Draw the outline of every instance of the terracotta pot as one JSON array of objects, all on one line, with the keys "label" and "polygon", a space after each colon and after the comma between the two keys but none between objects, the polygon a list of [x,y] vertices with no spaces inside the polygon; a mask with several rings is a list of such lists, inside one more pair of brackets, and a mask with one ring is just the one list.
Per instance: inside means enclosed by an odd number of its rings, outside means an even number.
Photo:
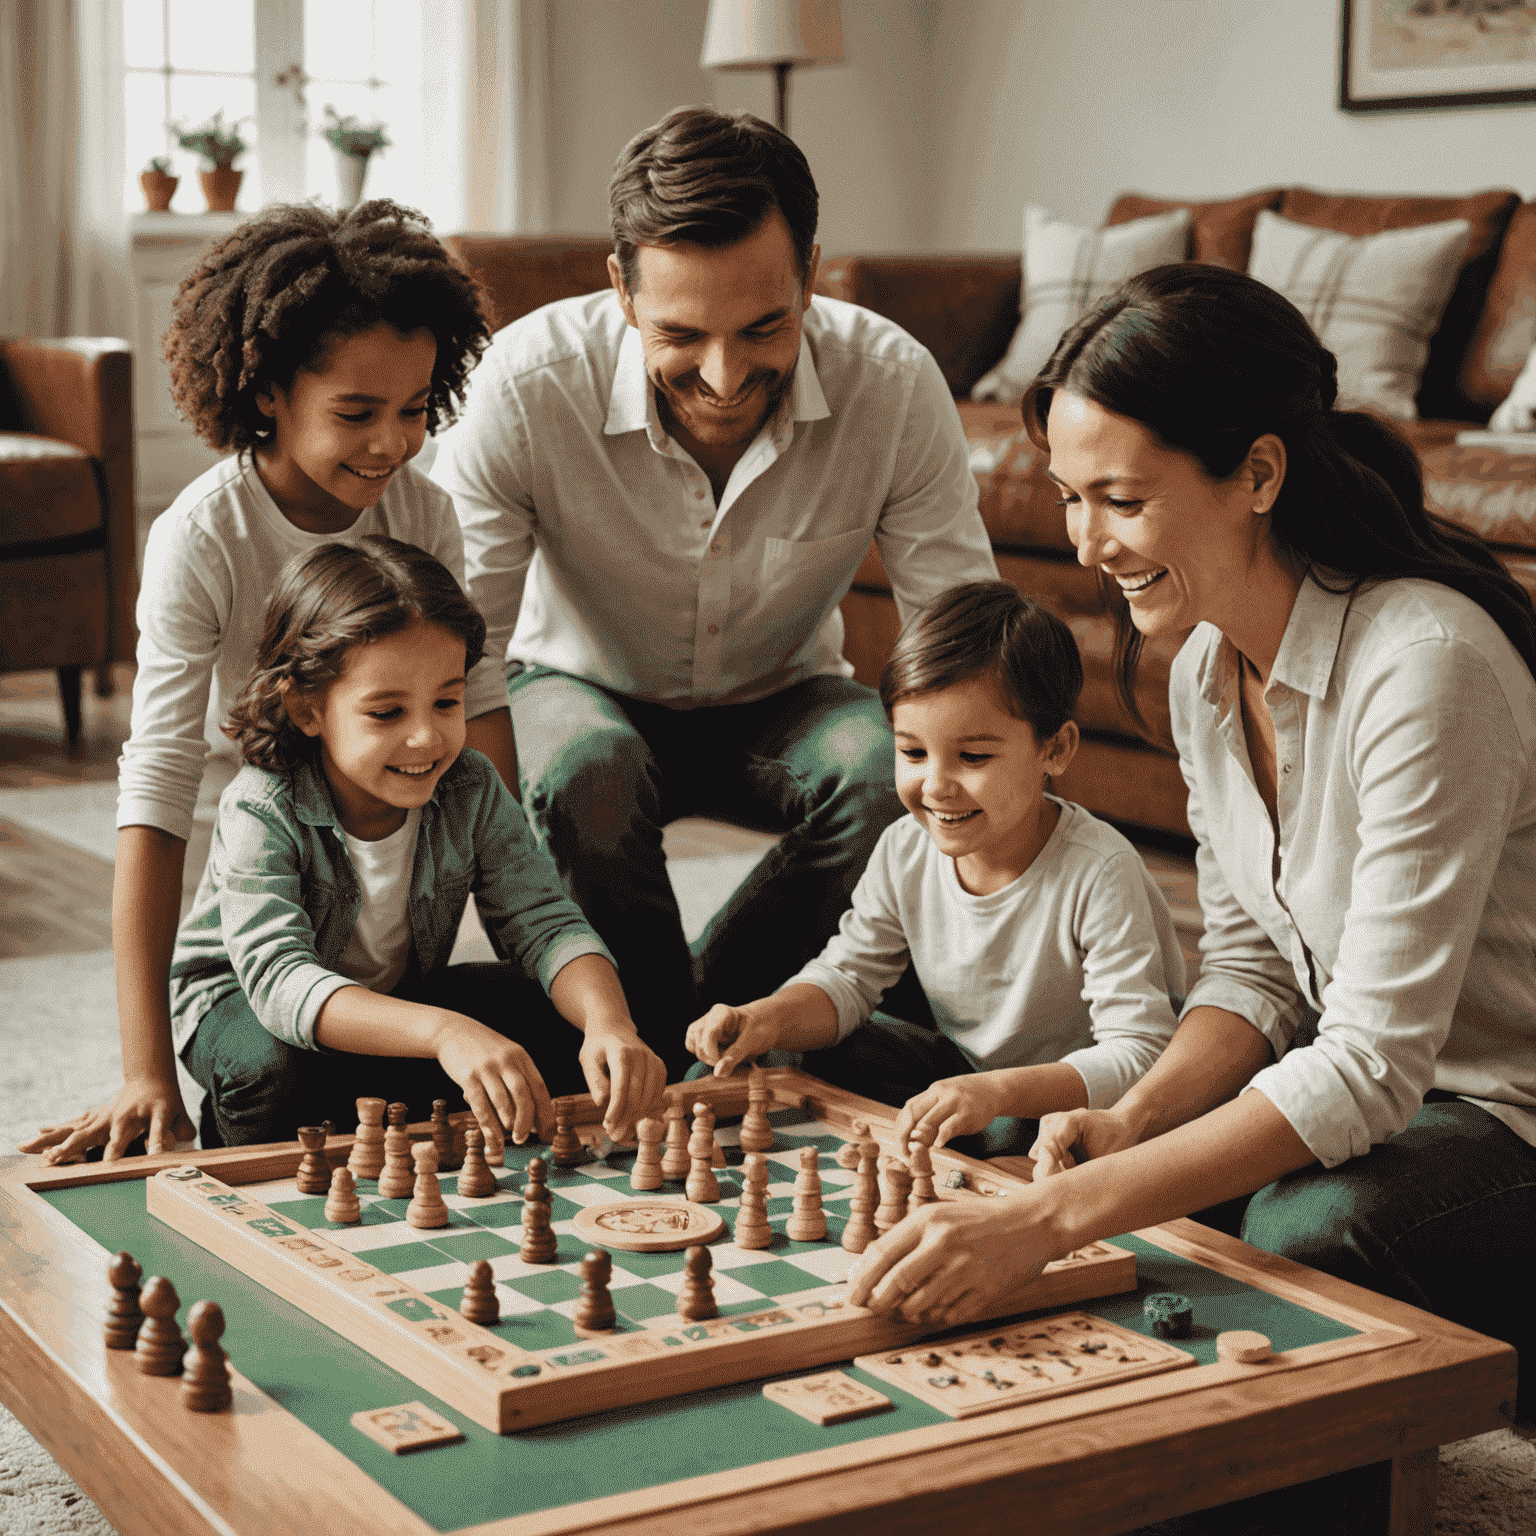
[{"label": "terracotta pot", "polygon": [[157,171],[148,171],[140,173],[140,180],[147,210],[152,211],[167,211],[171,200],[179,184],[179,178]]},{"label": "terracotta pot", "polygon": [[199,180],[208,211],[233,211],[244,173],[226,166],[209,171],[199,171]]}]

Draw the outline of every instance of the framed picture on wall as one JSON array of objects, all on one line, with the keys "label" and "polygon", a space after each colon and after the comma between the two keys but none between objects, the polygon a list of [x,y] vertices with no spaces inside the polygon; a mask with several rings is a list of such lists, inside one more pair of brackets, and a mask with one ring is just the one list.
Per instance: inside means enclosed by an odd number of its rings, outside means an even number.
[{"label": "framed picture on wall", "polygon": [[1472,106],[1536,101],[1536,0],[1342,0],[1340,109],[1353,112]]}]

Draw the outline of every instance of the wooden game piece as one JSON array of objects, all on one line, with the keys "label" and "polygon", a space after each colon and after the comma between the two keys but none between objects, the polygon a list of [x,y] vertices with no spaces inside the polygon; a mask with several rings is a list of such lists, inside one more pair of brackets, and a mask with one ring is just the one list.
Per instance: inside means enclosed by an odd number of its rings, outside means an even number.
[{"label": "wooden game piece", "polygon": [[640,1120],[637,1127],[638,1151],[631,1173],[630,1181],[632,1190],[643,1191],[661,1188],[664,1180],[660,1151],[665,1131],[663,1122],[649,1118]]},{"label": "wooden game piece", "polygon": [[1154,1335],[1164,1338],[1189,1338],[1192,1331],[1193,1306],[1188,1297],[1174,1293],[1152,1293],[1145,1298],[1143,1306],[1144,1316]]},{"label": "wooden game piece", "polygon": [[442,1197],[440,1183],[437,1176],[437,1150],[431,1141],[416,1143],[411,1152],[415,1166],[414,1193],[406,1213],[406,1222],[413,1227],[424,1229],[440,1228],[449,1225],[448,1208]]},{"label": "wooden game piece", "polygon": [[859,1167],[863,1145],[870,1137],[870,1128],[867,1120],[855,1119],[852,1123],[852,1139],[844,1143],[835,1154],[835,1160],[838,1167],[846,1171],[854,1171]]},{"label": "wooden game piece", "polygon": [[571,1110],[566,1105],[556,1109],[556,1130],[551,1146],[551,1160],[556,1167],[574,1167],[588,1160],[589,1155],[573,1128]]},{"label": "wooden game piece", "polygon": [[681,1104],[669,1100],[665,1116],[666,1125],[665,1150],[661,1159],[661,1166],[664,1177],[673,1180],[686,1178],[691,1168],[691,1160],[688,1150],[688,1136],[685,1124],[685,1111]]},{"label": "wooden game piece", "polygon": [[909,1212],[927,1203],[936,1203],[939,1198],[935,1189],[931,1149],[925,1142],[912,1142],[909,1152],[908,1165],[912,1179],[907,1208]]},{"label": "wooden game piece", "polygon": [[1269,1360],[1272,1355],[1272,1343],[1266,1335],[1250,1330],[1232,1330],[1219,1333],[1216,1340],[1218,1358],[1238,1363],[1255,1364]]},{"label": "wooden game piece", "polygon": [[357,1100],[358,1124],[353,1145],[347,1163],[355,1179],[377,1179],[384,1165],[384,1139],[383,1119],[386,1107],[384,1099],[370,1097],[362,1097]]},{"label": "wooden game piece", "polygon": [[943,1178],[942,1187],[948,1190],[958,1190],[966,1187],[966,1175],[962,1169],[956,1168],[950,1170]]},{"label": "wooden game piece", "polygon": [[339,1224],[358,1224],[361,1219],[361,1205],[356,1190],[355,1178],[347,1165],[340,1165],[332,1173],[323,1214],[328,1222]]},{"label": "wooden game piece", "polygon": [[878,1185],[878,1144],[867,1139],[862,1145],[856,1183],[850,1202],[850,1216],[842,1231],[841,1246],[849,1253],[862,1253],[878,1234],[873,1218],[879,1202]]},{"label": "wooden game piece", "polygon": [[877,1232],[882,1235],[905,1217],[912,1178],[906,1164],[897,1158],[892,1157],[885,1160],[879,1171],[880,1204],[874,1213],[873,1221]]},{"label": "wooden game piece", "polygon": [[388,1106],[388,1125],[384,1138],[384,1163],[378,1175],[378,1190],[380,1195],[389,1199],[401,1199],[410,1196],[414,1190],[415,1177],[409,1133],[405,1128],[408,1105],[396,1102]]},{"label": "wooden game piece", "polygon": [[125,1350],[134,1348],[143,1320],[139,1302],[139,1291],[143,1268],[125,1251],[120,1251],[110,1260],[108,1277],[113,1289],[113,1295],[108,1305],[103,1330],[106,1347],[110,1349]]},{"label": "wooden game piece", "polygon": [[713,1131],[714,1115],[707,1104],[699,1102],[694,1104],[694,1118],[692,1132],[687,1144],[690,1162],[685,1191],[688,1200],[698,1203],[714,1203],[722,1197],[712,1164],[715,1142]]},{"label": "wooden game piece", "polygon": [[212,1300],[200,1300],[189,1310],[188,1323],[191,1345],[184,1357],[180,1397],[183,1407],[198,1413],[216,1412],[231,1406],[232,1391],[226,1354],[219,1342],[227,1326],[220,1306]]},{"label": "wooden game piece", "polygon": [[487,1165],[493,1169],[505,1166],[505,1137],[498,1122],[493,1119],[492,1129],[483,1128],[485,1158]]},{"label": "wooden game piece", "polygon": [[888,1397],[839,1370],[764,1384],[764,1396],[815,1424],[828,1426],[842,1423],[890,1408],[893,1402]]},{"label": "wooden game piece", "polygon": [[786,1234],[793,1242],[812,1242],[824,1240],[827,1233],[826,1217],[822,1205],[822,1187],[818,1167],[818,1152],[815,1146],[802,1146],[799,1153],[800,1171],[795,1180],[793,1209],[786,1226]]},{"label": "wooden game piece", "polygon": [[708,1247],[694,1246],[687,1250],[684,1273],[684,1281],[678,1297],[678,1315],[688,1322],[705,1321],[719,1316],[718,1306],[715,1301],[711,1276],[712,1258]]},{"label": "wooden game piece", "polygon": [[724,1216],[704,1205],[685,1201],[651,1198],[609,1201],[580,1208],[571,1219],[573,1235],[596,1246],[632,1252],[674,1252],[693,1245],[709,1242],[727,1231]]},{"label": "wooden game piece", "polygon": [[733,1230],[733,1241],[738,1248],[755,1250],[769,1247],[773,1232],[767,1217],[767,1187],[770,1177],[767,1159],[759,1152],[752,1152],[746,1157],[744,1165],[744,1184],[739,1211]]},{"label": "wooden game piece", "polygon": [[465,1151],[457,1182],[457,1193],[462,1196],[479,1199],[498,1192],[499,1185],[485,1157],[483,1132],[474,1124],[465,1129]]},{"label": "wooden game piece", "polygon": [[586,1254],[581,1267],[583,1284],[572,1320],[576,1332],[583,1337],[593,1337],[612,1332],[616,1324],[616,1310],[608,1287],[612,1271],[611,1255],[601,1249],[594,1249]]},{"label": "wooden game piece", "polygon": [[454,1129],[449,1120],[447,1099],[435,1099],[432,1106],[431,1123],[432,1140],[438,1154],[438,1172],[452,1171],[458,1168],[462,1160],[457,1151]]},{"label": "wooden game piece", "polygon": [[454,1426],[434,1413],[418,1400],[403,1404],[361,1411],[351,1415],[350,1422],[358,1430],[394,1454],[402,1454],[435,1446],[462,1441],[466,1436]]},{"label": "wooden game piece", "polygon": [[774,1148],[774,1134],[768,1118],[768,1108],[771,1098],[766,1076],[760,1067],[752,1066],[748,1076],[748,1108],[739,1130],[739,1144],[744,1153],[765,1152]]},{"label": "wooden game piece", "polygon": [[557,1240],[552,1230],[549,1192],[544,1182],[548,1166],[542,1158],[533,1158],[528,1165],[528,1178],[525,1186],[520,1257],[524,1262],[540,1264],[555,1262],[557,1250]]},{"label": "wooden game piece", "polygon": [[145,1282],[140,1295],[140,1306],[145,1318],[139,1331],[135,1347],[138,1368],[143,1374],[169,1376],[180,1373],[186,1344],[174,1317],[181,1303],[172,1283],[163,1276],[153,1276]]},{"label": "wooden game piece", "polygon": [[295,1182],[299,1193],[307,1195],[326,1194],[329,1190],[331,1181],[330,1170],[324,1155],[326,1132],[322,1126],[308,1126],[297,1129],[297,1136],[304,1150],[297,1169]]},{"label": "wooden game piece", "polygon": [[500,1308],[489,1261],[481,1259],[472,1264],[462,1292],[459,1308],[460,1314],[476,1325],[488,1326],[500,1320]]}]

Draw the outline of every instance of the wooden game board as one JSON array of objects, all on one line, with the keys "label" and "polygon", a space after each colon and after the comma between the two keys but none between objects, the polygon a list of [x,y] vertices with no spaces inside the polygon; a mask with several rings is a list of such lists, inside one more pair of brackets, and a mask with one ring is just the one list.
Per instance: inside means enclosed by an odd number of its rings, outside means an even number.
[{"label": "wooden game board", "polygon": [[[125,1536],[313,1536],[314,1531],[389,1531],[392,1536],[548,1536],[579,1531],[674,1536],[683,1517],[692,1536],[745,1532],[949,1531],[961,1510],[968,1533],[1016,1531],[1020,1509],[1051,1530],[1099,1536],[1365,1463],[1380,1471],[1377,1529],[1398,1536],[1432,1528],[1436,1445],[1506,1423],[1514,1387],[1514,1354],[1507,1347],[1182,1221],[1118,1240],[1138,1254],[1144,1291],[1182,1287],[1209,1328],[1261,1326],[1276,1339],[1277,1358],[1257,1368],[1216,1360],[1212,1340],[1180,1341],[1199,1365],[955,1421],[882,1381],[891,1409],[824,1430],[766,1399],[755,1381],[503,1437],[393,1374],[370,1399],[361,1350],[287,1306],[210,1256],[145,1215],[145,1179],[186,1159],[168,1157],[53,1170],[19,1157],[0,1167],[0,1397],[83,1484]],[[235,1378],[233,1411],[201,1416],[180,1409],[174,1382],[139,1375],[130,1356],[101,1347],[107,1249],[134,1243],[177,1283],[185,1306],[201,1295],[226,1296]],[[462,1442],[398,1458],[351,1426],[350,1414],[415,1400],[465,1433]],[[294,1144],[198,1156],[204,1172],[247,1194],[271,1180],[290,1186],[301,1150]],[[857,1115],[889,1138],[890,1113],[796,1074],[809,1115],[843,1133]],[[534,1331],[565,1327],[576,1281],[563,1251],[531,1319]],[[441,1270],[387,1260],[391,1273],[448,1306],[463,1252]],[[743,1107],[744,1084],[684,1088],[685,1099],[714,1095],[722,1116]],[[953,1158],[982,1192],[1020,1187],[988,1166]],[[1091,1304],[1134,1331],[1141,1303],[1135,1294]],[[1281,1338],[1275,1308],[1319,1324],[1306,1343]],[[604,1492],[616,1468],[632,1477],[633,1492]],[[455,1239],[470,1248],[496,1235],[489,1225]],[[560,1348],[561,1338],[547,1331],[538,1349]],[[641,1280],[666,1292],[665,1276]]]}]

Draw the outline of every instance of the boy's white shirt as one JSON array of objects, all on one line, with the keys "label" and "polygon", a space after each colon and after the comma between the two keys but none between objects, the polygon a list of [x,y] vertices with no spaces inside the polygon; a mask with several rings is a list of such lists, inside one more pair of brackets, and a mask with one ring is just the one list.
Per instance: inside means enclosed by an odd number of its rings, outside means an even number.
[{"label": "boy's white shirt", "polygon": [[389,993],[399,982],[407,966],[412,939],[408,915],[411,873],[421,816],[420,807],[410,808],[400,829],[379,840],[362,840],[342,830],[360,888],[361,906],[355,926],[337,966],[338,972],[374,992]]},{"label": "boy's white shirt", "polygon": [[1061,811],[1056,827],[1028,870],[1000,891],[979,897],[962,888],[952,858],[941,853],[914,817],[904,817],[883,832],[836,933],[821,954],[784,985],[811,983],[827,994],[837,1011],[840,1040],[868,1018],[911,959],[941,1030],[979,1071],[1066,1061],[1083,1077],[1091,1109],[1111,1105],[1150,1068],[1172,1037],[1178,1016],[1170,995],[1184,992],[1184,961],[1166,902],[1133,846],[1122,835],[1075,804],[1048,797]]},{"label": "boy's white shirt", "polygon": [[[409,463],[401,468],[377,503],[340,534],[311,534],[286,519],[262,483],[248,452],[224,458],[192,482],[150,528],[136,615],[139,632],[131,734],[119,762],[118,826],[150,825],[187,840],[207,755],[238,758],[220,726],[253,667],[267,601],[282,569],[292,557],[328,542],[357,543],[368,534],[383,534],[416,545],[436,557],[464,584],[463,543],[450,496]],[[503,663],[486,657],[471,672],[465,693],[466,719],[506,705]]]}]

